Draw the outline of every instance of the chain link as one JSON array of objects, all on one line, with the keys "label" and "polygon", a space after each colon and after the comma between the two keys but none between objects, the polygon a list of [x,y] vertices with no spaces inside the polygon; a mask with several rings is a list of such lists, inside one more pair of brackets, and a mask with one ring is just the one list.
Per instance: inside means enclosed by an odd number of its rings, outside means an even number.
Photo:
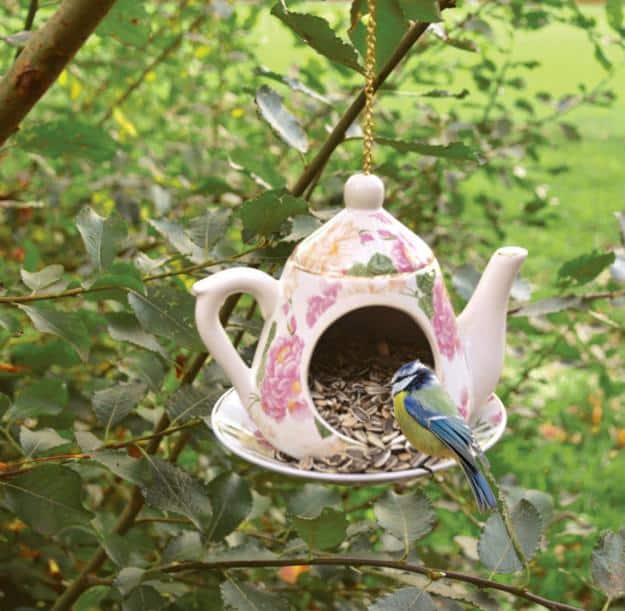
[{"label": "chain link", "polygon": [[366,80],[365,89],[365,97],[364,120],[363,128],[364,134],[363,142],[364,146],[363,157],[363,170],[365,174],[370,174],[372,167],[373,147],[374,141],[373,130],[374,126],[373,107],[375,92],[374,86],[376,73],[376,11],[375,0],[367,0],[368,10],[365,65],[365,76]]}]

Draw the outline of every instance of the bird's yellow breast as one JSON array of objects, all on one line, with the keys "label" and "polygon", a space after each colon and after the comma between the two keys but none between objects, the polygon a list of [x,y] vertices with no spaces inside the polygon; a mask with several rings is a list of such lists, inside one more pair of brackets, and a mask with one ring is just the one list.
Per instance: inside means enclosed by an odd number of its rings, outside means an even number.
[{"label": "bird's yellow breast", "polygon": [[407,392],[400,392],[394,396],[393,400],[394,404],[394,412],[400,428],[403,433],[414,448],[425,454],[441,458],[453,457],[453,453],[437,438],[429,431],[421,426],[406,410],[404,402]]}]

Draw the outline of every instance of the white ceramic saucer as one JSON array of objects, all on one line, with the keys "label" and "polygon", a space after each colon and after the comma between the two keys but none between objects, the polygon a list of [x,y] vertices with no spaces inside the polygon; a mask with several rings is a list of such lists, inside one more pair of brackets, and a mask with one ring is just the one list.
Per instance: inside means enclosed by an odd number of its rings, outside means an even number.
[{"label": "white ceramic saucer", "polygon": [[[211,417],[212,428],[219,441],[232,452],[245,460],[267,469],[289,476],[338,484],[372,484],[397,481],[431,475],[428,471],[421,468],[413,468],[399,471],[351,473],[321,472],[301,469],[294,465],[274,458],[272,448],[261,436],[242,405],[234,389],[230,389],[219,398],[213,410]],[[476,439],[484,451],[491,448],[500,438],[504,432],[507,420],[506,410],[498,397],[493,394],[487,403],[475,412],[471,420],[471,425]],[[431,472],[448,468],[456,464],[453,460],[440,460],[427,462]]]}]

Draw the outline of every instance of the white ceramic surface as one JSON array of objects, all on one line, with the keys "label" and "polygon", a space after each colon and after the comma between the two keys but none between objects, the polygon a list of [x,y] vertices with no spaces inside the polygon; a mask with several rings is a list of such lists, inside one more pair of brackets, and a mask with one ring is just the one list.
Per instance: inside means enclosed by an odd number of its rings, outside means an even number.
[{"label": "white ceramic surface", "polygon": [[[415,468],[399,471],[363,473],[350,473],[320,472],[299,469],[294,465],[283,462],[273,457],[271,448],[262,437],[241,403],[235,389],[230,389],[217,401],[211,416],[212,429],[218,439],[227,449],[247,461],[272,471],[288,476],[339,484],[374,484],[430,476],[429,472],[420,468]],[[485,451],[492,447],[501,437],[505,429],[507,418],[506,410],[498,397],[493,394],[483,406],[475,411],[471,419],[471,424],[476,438],[481,448]],[[439,460],[428,464],[432,471],[438,471],[456,465],[454,460]]]}]

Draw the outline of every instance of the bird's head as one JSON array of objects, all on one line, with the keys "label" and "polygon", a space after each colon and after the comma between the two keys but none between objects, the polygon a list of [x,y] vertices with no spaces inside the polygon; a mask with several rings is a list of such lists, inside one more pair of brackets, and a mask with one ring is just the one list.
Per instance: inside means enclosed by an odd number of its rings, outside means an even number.
[{"label": "bird's head", "polygon": [[403,391],[415,391],[429,386],[436,381],[436,377],[433,371],[425,365],[420,360],[415,360],[404,365],[396,371],[391,381],[392,389],[392,394],[395,395]]}]

